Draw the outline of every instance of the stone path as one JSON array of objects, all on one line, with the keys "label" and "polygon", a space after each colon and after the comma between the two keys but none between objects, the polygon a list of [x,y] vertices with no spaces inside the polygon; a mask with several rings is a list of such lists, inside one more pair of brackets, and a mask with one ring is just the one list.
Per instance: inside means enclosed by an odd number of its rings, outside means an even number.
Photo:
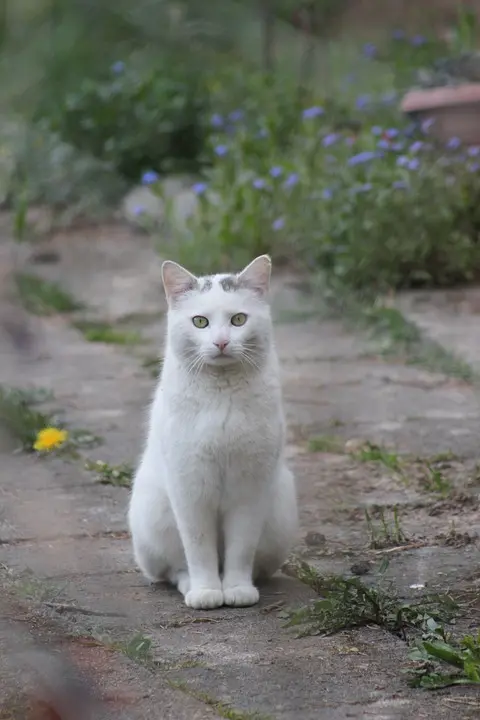
[{"label": "stone path", "polygon": [[[256,608],[193,613],[182,606],[179,595],[167,588],[150,588],[133,567],[125,517],[128,489],[98,484],[80,459],[13,454],[5,448],[1,458],[0,572],[3,599],[0,632],[0,719],[25,717],[14,710],[28,679],[15,654],[32,640],[66,648],[82,667],[88,668],[107,697],[111,717],[136,718],[261,718],[319,720],[355,719],[474,718],[476,693],[466,688],[430,693],[410,689],[401,670],[408,656],[405,642],[379,628],[368,627],[325,637],[299,637],[285,626],[282,610],[308,602],[314,591],[283,573],[262,590],[261,603]],[[295,552],[323,573],[341,573],[349,578],[361,562],[368,582],[385,551],[390,559],[388,572],[403,597],[415,596],[413,585],[478,594],[464,621],[465,627],[479,626],[480,550],[474,534],[480,530],[479,405],[475,386],[409,366],[401,359],[387,363],[363,335],[347,332],[341,322],[316,318],[314,300],[299,295],[290,277],[276,276],[272,291],[279,353],[283,364],[285,397],[290,430],[289,454],[298,479],[302,528]],[[120,225],[73,230],[42,242],[37,254],[59,253],[59,262],[50,265],[31,261],[31,271],[60,282],[88,307],[88,315],[141,333],[145,343],[125,347],[88,342],[65,315],[31,319],[37,342],[34,359],[21,359],[2,341],[0,372],[2,383],[24,388],[33,386],[53,390],[55,397],[46,407],[60,408],[68,424],[104,438],[102,446],[82,451],[82,457],[112,463],[135,462],[142,442],[145,408],[155,383],[146,365],[163,334],[165,306],[160,285],[159,261],[146,237]],[[402,475],[378,461],[362,462],[344,450],[346,442],[355,438],[394,448],[399,457],[421,457],[423,462],[406,461]],[[397,505],[402,531],[411,541],[404,547],[372,548],[372,533],[364,518],[368,507],[377,530],[380,526],[378,505],[388,519]],[[450,320],[435,305],[429,305],[427,320],[416,306],[418,324],[437,328],[436,338],[447,337]],[[151,641],[147,662],[140,662],[139,638]],[[428,457],[441,475],[424,475]],[[480,360],[470,345],[470,362]],[[451,457],[431,459],[450,450]],[[465,318],[464,327],[475,325]]]}]

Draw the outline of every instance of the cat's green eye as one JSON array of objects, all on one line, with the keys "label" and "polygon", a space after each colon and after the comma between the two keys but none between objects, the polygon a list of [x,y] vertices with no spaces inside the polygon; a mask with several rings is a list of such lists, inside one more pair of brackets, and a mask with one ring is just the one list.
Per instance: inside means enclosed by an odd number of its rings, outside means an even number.
[{"label": "cat's green eye", "polygon": [[247,315],[244,313],[238,313],[234,315],[233,315],[231,319],[231,324],[238,327],[244,325],[247,319]]},{"label": "cat's green eye", "polygon": [[202,329],[206,328],[209,324],[209,322],[207,318],[203,316],[195,316],[191,319],[193,323],[196,328]]}]

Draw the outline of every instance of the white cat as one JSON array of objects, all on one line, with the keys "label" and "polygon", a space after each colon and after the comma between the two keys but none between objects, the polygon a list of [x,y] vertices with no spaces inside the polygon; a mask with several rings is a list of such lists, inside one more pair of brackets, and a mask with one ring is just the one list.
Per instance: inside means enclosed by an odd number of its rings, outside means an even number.
[{"label": "white cat", "polygon": [[166,579],[176,585],[185,598],[186,606],[197,609],[253,605],[260,599],[254,580],[272,575],[284,562],[297,528],[297,506],[294,479],[284,460],[285,429],[278,364],[267,297],[271,267],[270,258],[263,254],[236,275],[216,275],[198,278],[171,260],[163,263],[162,276],[168,303],[168,328],[164,364],[151,410],[147,444],[134,482],[128,515],[135,557],[142,572],[151,582]]}]

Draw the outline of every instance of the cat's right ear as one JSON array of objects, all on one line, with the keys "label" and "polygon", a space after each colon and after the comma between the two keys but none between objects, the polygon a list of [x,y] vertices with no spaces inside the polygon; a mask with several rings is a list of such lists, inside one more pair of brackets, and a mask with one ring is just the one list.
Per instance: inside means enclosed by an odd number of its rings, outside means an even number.
[{"label": "cat's right ear", "polygon": [[168,303],[174,302],[180,296],[186,292],[193,290],[198,286],[197,278],[187,270],[180,265],[172,261],[163,261],[161,271],[163,284]]}]

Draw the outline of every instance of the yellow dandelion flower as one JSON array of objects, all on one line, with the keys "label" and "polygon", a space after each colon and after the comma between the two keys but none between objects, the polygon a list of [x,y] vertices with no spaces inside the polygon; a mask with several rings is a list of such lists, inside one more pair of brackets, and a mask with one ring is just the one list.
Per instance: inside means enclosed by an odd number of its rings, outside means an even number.
[{"label": "yellow dandelion flower", "polygon": [[57,448],[63,444],[67,440],[68,436],[67,431],[52,427],[47,427],[38,432],[33,448],[38,451],[49,451]]}]

